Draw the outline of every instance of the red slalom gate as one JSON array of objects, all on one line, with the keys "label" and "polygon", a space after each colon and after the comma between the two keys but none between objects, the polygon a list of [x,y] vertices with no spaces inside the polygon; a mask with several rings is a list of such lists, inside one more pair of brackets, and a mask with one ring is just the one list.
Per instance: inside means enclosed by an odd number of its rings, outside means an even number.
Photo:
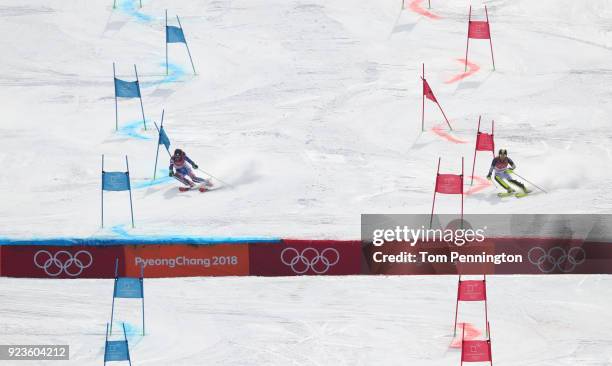
[{"label": "red slalom gate", "polygon": [[461,281],[461,274],[459,277],[457,294],[456,307],[454,326],[454,334],[456,337],[457,319],[458,317],[459,301],[467,301],[471,302],[476,301],[484,301],[485,315],[485,325],[487,328],[487,336],[488,334],[488,313],[487,306],[486,283],[486,276],[485,274],[482,280],[467,280]]},{"label": "red slalom gate", "polygon": [[493,70],[495,70],[495,65],[493,53],[493,49],[490,28],[490,24],[488,16],[488,11],[486,5],[485,6],[486,21],[471,21],[471,5],[469,9],[468,25],[468,29],[466,50],[465,65],[465,71],[467,71],[468,58],[469,42],[470,39],[488,39],[490,42],[490,48],[493,67]]},{"label": "red slalom gate", "polygon": [[475,167],[476,159],[476,155],[477,151],[490,151],[495,158],[494,130],[494,121],[492,121],[490,134],[486,133],[480,131],[481,116],[479,116],[475,147],[473,163],[473,167],[471,177],[471,181],[470,185],[473,185]]},{"label": "red slalom gate", "polygon": [[422,83],[422,131],[424,131],[425,97],[435,103],[439,108],[445,120],[451,131],[453,130],[442,108],[425,78],[424,67],[424,62],[422,65],[422,77],[421,75]]},{"label": "red slalom gate", "polygon": [[436,193],[449,194],[461,194],[461,222],[463,222],[463,207],[464,195],[463,188],[464,166],[464,159],[462,156],[462,161],[461,174],[439,174],[441,158],[439,158],[437,169],[436,178],[430,221],[430,228],[434,220],[433,219],[436,196]]},{"label": "red slalom gate", "polygon": [[461,353],[461,366],[465,362],[489,362],[491,366],[493,365],[492,356],[491,346],[490,327],[488,321],[486,325],[487,335],[487,340],[465,340],[465,329],[462,334]]}]

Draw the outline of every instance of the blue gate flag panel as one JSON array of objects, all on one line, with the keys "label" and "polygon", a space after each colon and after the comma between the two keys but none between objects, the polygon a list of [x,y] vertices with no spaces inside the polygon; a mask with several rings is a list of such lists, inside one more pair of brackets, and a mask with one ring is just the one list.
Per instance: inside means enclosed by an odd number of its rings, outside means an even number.
[{"label": "blue gate flag panel", "polygon": [[115,89],[116,97],[137,98],[141,97],[138,81],[133,81],[131,82],[125,81],[115,78]]},{"label": "blue gate flag panel", "polygon": [[142,283],[140,279],[136,278],[121,277],[116,279],[115,294],[113,295],[117,298],[143,298],[143,294]]},{"label": "blue gate flag panel", "polygon": [[105,353],[104,358],[104,362],[111,361],[129,361],[128,344],[126,340],[120,340],[122,341],[116,340],[118,341],[106,341]]},{"label": "blue gate flag panel", "polygon": [[161,145],[163,144],[168,150],[170,147],[170,141],[163,127],[163,125],[160,129],[159,136],[159,144]]},{"label": "blue gate flag panel", "polygon": [[174,26],[166,26],[166,42],[169,43],[186,43],[186,42],[183,31],[181,28]]},{"label": "blue gate flag panel", "polygon": [[102,189],[106,191],[121,191],[130,190],[130,186],[129,177],[127,173],[123,172],[102,172]]}]

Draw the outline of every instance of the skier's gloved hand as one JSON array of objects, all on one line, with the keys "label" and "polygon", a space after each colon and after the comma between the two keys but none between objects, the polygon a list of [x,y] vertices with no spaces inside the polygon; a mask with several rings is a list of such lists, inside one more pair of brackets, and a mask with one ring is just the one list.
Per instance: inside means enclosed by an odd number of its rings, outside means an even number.
[{"label": "skier's gloved hand", "polygon": [[192,165],[193,169],[198,169],[198,165],[194,162]]},{"label": "skier's gloved hand", "polygon": [[505,173],[509,174],[513,174],[514,170],[513,172],[513,169],[507,169],[506,168]]},{"label": "skier's gloved hand", "polygon": [[171,169],[169,172],[169,176],[172,177],[174,176],[174,173]]},{"label": "skier's gloved hand", "polygon": [[491,174],[488,174],[486,178],[489,180],[493,179],[491,178]]}]

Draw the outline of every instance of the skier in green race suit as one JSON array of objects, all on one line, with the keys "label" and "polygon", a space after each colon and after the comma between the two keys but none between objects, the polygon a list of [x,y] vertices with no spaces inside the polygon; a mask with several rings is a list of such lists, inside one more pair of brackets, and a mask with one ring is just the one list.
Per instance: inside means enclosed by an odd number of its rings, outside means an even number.
[{"label": "skier in green race suit", "polygon": [[506,149],[500,149],[497,157],[494,158],[491,164],[487,177],[490,181],[493,171],[496,173],[494,178],[497,183],[506,190],[508,195],[516,192],[508,183],[508,182],[520,188],[525,195],[531,192],[523,183],[513,178],[511,175],[516,167],[515,163],[508,156]]}]

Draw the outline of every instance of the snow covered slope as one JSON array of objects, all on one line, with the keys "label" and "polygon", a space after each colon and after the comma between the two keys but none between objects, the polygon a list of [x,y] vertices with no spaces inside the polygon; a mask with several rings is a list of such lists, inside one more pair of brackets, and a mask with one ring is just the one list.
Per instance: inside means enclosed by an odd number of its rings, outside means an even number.
[{"label": "snow covered slope", "polygon": [[[484,130],[494,118],[497,145],[508,149],[521,174],[551,191],[521,200],[497,200],[490,185],[466,197],[465,213],[530,213],[608,212],[612,209],[610,155],[612,12],[609,0],[578,1],[564,0],[488,0],[497,70],[492,73],[487,41],[471,41],[470,60],[479,70],[469,77],[452,82],[463,69],[468,1],[433,1],[436,20],[408,9],[401,12],[399,0],[275,0],[145,1],[142,10],[125,0],[113,11],[110,1],[51,0],[28,2],[5,0],[0,5],[0,96],[2,103],[0,166],[0,237],[188,234],[193,235],[358,238],[360,213],[423,213],[430,209],[437,158],[442,157],[442,171],[457,172],[463,155],[470,173],[477,117],[482,113]],[[152,182],[156,137],[152,122],[158,121],[163,107],[166,111],[165,125],[175,147],[182,147],[205,170],[236,186],[214,192],[179,194],[169,177]],[[105,153],[107,170],[123,170],[123,155],[129,155],[133,181],[137,229],[127,229],[129,217],[127,193],[107,194],[107,229],[99,230],[100,154]],[[139,102],[122,100],[119,104],[120,131],[114,132],[113,61],[121,78],[131,80],[134,63],[138,65],[149,129],[141,130]],[[425,61],[428,80],[455,128],[452,143],[431,128],[445,125],[437,108],[426,103],[426,132],[420,133],[421,99],[420,66]],[[199,74],[194,77],[183,45],[170,44],[171,75],[164,75],[164,9],[168,9],[172,25],[179,14]],[[459,204],[456,197],[442,197],[438,212],[456,213]],[[476,175],[483,178],[491,157],[479,155]],[[474,19],[485,17],[481,2],[472,2]],[[167,159],[163,153],[159,176],[165,177]],[[419,2],[405,0],[414,9]]]},{"label": "snow covered slope", "polygon": [[[457,280],[455,276],[429,276],[380,277],[207,278],[145,280],[147,335],[141,336],[139,301],[122,300],[116,312],[117,319],[126,321],[133,365],[404,365],[426,366],[459,365],[460,353],[457,348],[451,348]],[[612,321],[609,305],[612,294],[612,278],[608,276],[492,276],[487,278],[493,354],[496,365],[529,366],[554,366],[565,365],[602,366],[612,364],[612,337],[608,326]],[[103,359],[105,322],[110,316],[112,280],[31,280],[0,278],[1,323],[0,344],[70,344],[71,360],[61,365],[99,365]],[[482,332],[482,303],[462,303],[459,320],[468,322]],[[48,365],[42,362],[27,362],[28,365]],[[18,366],[24,362],[2,363]]]}]

